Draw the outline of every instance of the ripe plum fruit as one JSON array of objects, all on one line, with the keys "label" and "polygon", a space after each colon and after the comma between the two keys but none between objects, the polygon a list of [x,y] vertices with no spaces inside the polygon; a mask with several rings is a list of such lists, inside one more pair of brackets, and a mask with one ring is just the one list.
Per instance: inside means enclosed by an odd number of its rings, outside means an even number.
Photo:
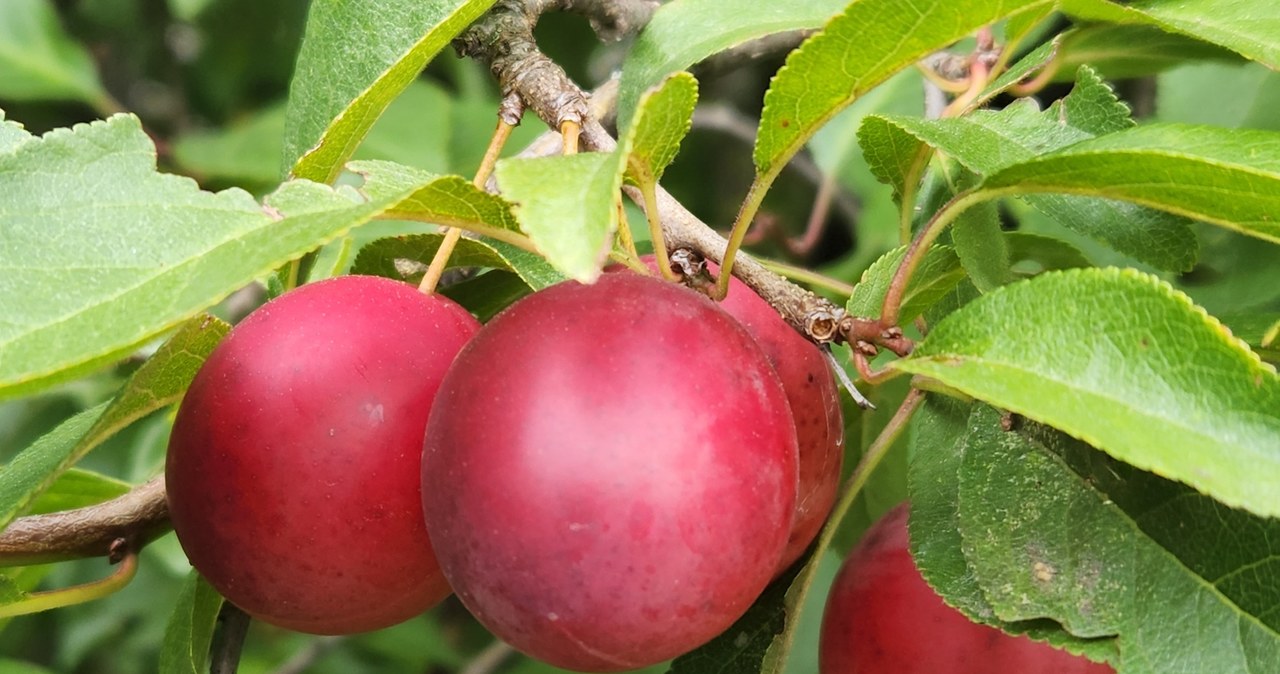
[{"label": "ripe plum fruit", "polygon": [[[796,428],[798,448],[798,486],[795,513],[787,548],[777,570],[779,574],[800,558],[821,529],[837,497],[844,454],[844,428],[838,390],[829,366],[819,348],[794,329],[762,298],[738,278],[732,278],[728,295],[718,305],[741,323],[756,340],[783,383]],[[654,255],[645,255],[642,260],[652,271],[658,270]],[[608,270],[616,272],[627,271],[625,266],[615,265]],[[712,274],[718,274],[718,265],[708,262]]]},{"label": "ripe plum fruit", "polygon": [[[720,304],[721,308],[742,323],[757,341],[782,381],[793,416],[797,434],[799,483],[795,515],[787,548],[778,571],[783,571],[802,555],[821,529],[837,498],[844,451],[844,427],[838,391],[829,365],[818,347],[788,325],[770,305],[739,279],[732,278],[728,295]],[[712,272],[718,274],[718,266],[710,264]]]},{"label": "ripe plum fruit", "polygon": [[839,571],[828,599],[821,631],[820,674],[1078,674],[1113,674],[1113,668],[1024,637],[1009,635],[993,627],[973,623],[959,611],[945,604],[921,576],[910,554],[907,525],[908,507],[905,503],[892,510],[870,528]]},{"label": "ripe plum fruit", "polygon": [[445,575],[464,604],[497,635],[527,654],[561,667],[585,671],[620,671],[657,663],[696,648],[729,627],[748,608],[772,577],[788,540],[797,487],[795,433],[781,383],[747,331],[705,297],[675,284],[635,274],[606,274],[595,284],[562,283],[520,300],[485,326],[462,352],[443,381],[428,427],[423,464],[423,496],[428,530]]},{"label": "ripe plum fruit", "polygon": [[190,561],[228,600],[267,623],[304,632],[338,634],[368,631],[401,622],[429,608],[450,592],[429,545],[421,509],[420,482],[421,445],[431,404],[448,365],[480,326],[464,309],[444,297],[424,295],[409,285],[377,277],[347,276],[306,285],[266,304],[237,325],[203,365],[182,402],[171,437],[165,470],[173,526]]}]

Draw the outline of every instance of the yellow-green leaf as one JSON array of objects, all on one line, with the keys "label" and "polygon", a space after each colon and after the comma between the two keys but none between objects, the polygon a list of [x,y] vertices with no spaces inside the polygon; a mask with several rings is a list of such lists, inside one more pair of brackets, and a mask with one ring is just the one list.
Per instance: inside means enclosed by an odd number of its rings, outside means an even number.
[{"label": "yellow-green leaf", "polygon": [[498,161],[495,174],[504,196],[514,203],[520,226],[551,265],[570,278],[585,283],[593,282],[598,276],[609,251],[618,220],[617,203],[622,177],[617,157],[614,153],[585,153],[572,155],[538,158],[516,158]]}]

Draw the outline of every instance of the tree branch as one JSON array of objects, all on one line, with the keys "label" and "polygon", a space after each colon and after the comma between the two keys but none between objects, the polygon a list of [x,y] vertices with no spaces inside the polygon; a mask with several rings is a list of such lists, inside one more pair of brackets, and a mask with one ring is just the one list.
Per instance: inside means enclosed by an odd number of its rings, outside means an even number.
[{"label": "tree branch", "polygon": [[[547,9],[577,7],[575,11],[590,12],[612,3],[595,0],[499,0],[492,11],[466,31],[454,44],[459,53],[487,64],[502,88],[504,99],[517,96],[552,129],[560,129],[566,121],[581,125],[581,143],[585,150],[608,152],[615,150],[618,143],[597,120],[601,115],[592,115],[587,96],[561,69],[538,51],[531,32],[539,14]],[[910,351],[910,344],[895,327],[882,325],[879,321],[847,316],[844,309],[790,282],[744,255],[732,272],[771,304],[789,324],[816,342],[847,341],[853,343],[880,344],[902,355]],[[690,212],[665,190],[657,189],[657,200],[660,220],[669,248],[689,248],[704,257],[720,263],[728,242]],[[540,150],[521,154],[536,155],[543,148],[556,147],[542,138],[532,145]],[[643,204],[643,198],[635,188],[627,187],[623,188],[635,202]],[[651,4],[646,2],[618,2],[627,5]],[[630,28],[637,31],[642,25],[637,21]]]},{"label": "tree branch", "polygon": [[17,566],[120,554],[121,546],[116,539],[124,539],[123,549],[136,551],[169,530],[168,510],[163,476],[154,479],[117,498],[85,508],[19,518],[0,534],[0,566]]},{"label": "tree branch", "polygon": [[533,30],[541,14],[554,9],[573,12],[587,17],[601,39],[616,40],[638,30],[647,23],[658,3],[647,0],[499,0],[491,10],[454,40],[453,45],[460,55],[474,58],[487,65],[501,86],[504,103],[502,111],[504,121],[514,125],[520,123],[519,114],[504,102],[516,91],[520,99],[553,129],[559,129],[566,122],[581,123],[587,116],[587,99],[582,90],[570,80],[562,68],[540,52],[534,39]]}]

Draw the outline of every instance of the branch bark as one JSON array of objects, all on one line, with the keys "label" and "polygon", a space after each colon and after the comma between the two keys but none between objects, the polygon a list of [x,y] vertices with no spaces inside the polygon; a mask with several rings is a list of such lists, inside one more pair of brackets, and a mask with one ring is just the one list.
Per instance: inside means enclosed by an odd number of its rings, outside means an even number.
[{"label": "branch bark", "polygon": [[0,534],[0,566],[19,566],[101,556],[113,556],[122,552],[118,539],[124,539],[123,549],[136,551],[170,529],[164,481],[162,475],[117,498],[93,506],[67,511],[19,518]]},{"label": "branch bark", "polygon": [[[504,101],[517,91],[520,99],[553,129],[559,129],[566,122],[581,124],[587,116],[587,96],[569,77],[562,68],[540,52],[532,31],[542,13],[555,9],[586,16],[601,39],[617,40],[644,27],[658,4],[647,0],[499,0],[491,10],[454,40],[454,47],[460,55],[474,58],[487,65],[501,86]],[[514,126],[520,123],[519,110],[504,103],[501,113],[504,120]]]}]

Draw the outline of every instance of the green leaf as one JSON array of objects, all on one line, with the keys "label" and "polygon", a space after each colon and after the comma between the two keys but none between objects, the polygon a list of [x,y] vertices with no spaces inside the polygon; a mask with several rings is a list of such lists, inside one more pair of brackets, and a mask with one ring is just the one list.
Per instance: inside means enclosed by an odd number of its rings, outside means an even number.
[{"label": "green leaf", "polygon": [[0,153],[8,153],[13,151],[17,147],[33,138],[30,134],[26,132],[22,125],[13,121],[5,120],[5,114],[3,109],[0,109]]},{"label": "green leaf", "polygon": [[216,318],[205,315],[190,319],[136,371],[113,400],[76,415],[36,441],[0,470],[0,530],[19,515],[65,471],[96,446],[123,428],[154,411],[178,401],[209,353],[229,330],[231,326]]},{"label": "green leaf", "polygon": [[1006,194],[1029,194],[1042,192],[1089,195],[1122,200],[1217,224],[1260,238],[1280,243],[1280,222],[1274,216],[1280,209],[1280,133],[1254,130],[1238,130],[1176,124],[1152,124],[1087,140],[1052,153],[1019,163],[988,176],[978,189]]},{"label": "green leaf", "polygon": [[160,674],[203,674],[209,671],[209,653],[218,615],[224,600],[194,569],[188,575],[166,628],[160,652],[159,669]]},{"label": "green leaf", "polygon": [[776,33],[819,27],[846,4],[848,0],[777,0],[763,4],[752,0],[675,0],[660,7],[636,40],[627,57],[620,84],[619,113],[619,129],[627,128],[641,94],[668,76],[721,51]]},{"label": "green leaf", "polygon": [[891,187],[894,200],[901,203],[905,191],[907,179],[916,163],[916,156],[924,145],[897,123],[898,119],[915,119],[869,115],[863,119],[858,129],[857,137],[870,171],[879,181]]},{"label": "green leaf", "polygon": [[4,657],[0,657],[0,671],[4,671],[7,674],[56,674],[54,671],[32,663]]},{"label": "green leaf", "polygon": [[912,553],[925,580],[952,605],[976,621],[995,626],[1001,626],[983,592],[976,582],[963,552],[959,520],[959,485],[957,477],[965,449],[964,442],[968,428],[970,405],[948,397],[930,394],[911,420],[910,431],[908,486],[911,497],[909,528]]},{"label": "green leaf", "polygon": [[[460,176],[436,176],[424,171],[389,162],[375,161],[350,162],[348,168],[364,177],[363,192],[372,199],[394,201],[396,205],[385,213],[386,217],[416,220],[461,228],[485,236],[484,241],[478,243],[490,249],[506,262],[499,267],[513,269],[533,288],[538,289],[566,280],[564,276],[539,256],[522,248],[529,243],[519,232],[520,224],[517,220],[511,203],[499,196],[485,192]],[[429,257],[417,261],[429,264]]]},{"label": "green leaf", "polygon": [[304,181],[285,184],[261,206],[243,191],[201,192],[190,179],[156,173],[154,147],[135,117],[123,115],[30,139],[0,157],[0,221],[0,295],[6,298],[5,313],[0,318],[0,398],[21,394],[109,363],[267,272],[394,206],[405,194],[390,195],[367,204],[351,189],[336,190]]},{"label": "green leaf", "polygon": [[[1280,116],[1274,113],[1280,106],[1280,73],[1255,63],[1235,64],[1211,63],[1194,63],[1166,72],[1159,77],[1156,92],[1156,116],[1160,121],[1215,125],[1225,127],[1267,129],[1280,131]],[[1204,105],[1204,95],[1207,90],[1214,93],[1215,105]]]},{"label": "green leaf", "polygon": [[[920,142],[939,149],[971,170],[990,175],[1019,162],[1031,161],[1044,154],[1104,134],[1108,134],[1132,127],[1128,109],[1088,67],[1079,69],[1077,84],[1069,95],[1041,113],[1032,100],[1026,100],[999,111],[981,111],[959,118],[933,120],[899,117],[873,117],[864,122],[864,143],[892,149],[880,151],[881,160],[875,167],[878,176],[900,191],[909,159]],[[1195,263],[1198,243],[1189,220],[1128,203],[1057,194],[1027,196],[1027,202],[1069,228],[1103,242],[1117,250],[1164,270],[1189,270]]]},{"label": "green leaf", "polygon": [[[409,281],[419,280],[432,260],[443,238],[442,234],[421,234],[416,235],[379,239],[363,247],[353,263],[351,273],[374,275]],[[485,267],[514,271],[529,288],[538,290],[566,280],[541,258],[525,251],[508,247],[499,250],[492,241],[463,238],[458,241],[448,263],[448,267]]]},{"label": "green leaf", "polygon": [[1148,76],[1182,64],[1211,60],[1238,61],[1239,57],[1230,51],[1208,43],[1147,25],[1096,24],[1065,32],[1061,38],[1059,79],[1073,79],[1078,68],[1087,64],[1107,79],[1114,80]]},{"label": "green leaf", "polygon": [[[1215,320],[1158,279],[1132,270],[1086,269],[1049,273],[996,290],[962,308],[938,323],[910,357],[893,362],[892,367],[931,377],[965,393],[1065,431],[1126,462],[1185,483],[1229,505],[1267,516],[1280,515],[1280,378]],[[1176,438],[1178,452],[1169,452],[1169,438]],[[1063,320],[1046,322],[1045,310]]]},{"label": "green leaf", "polygon": [[1058,55],[1063,34],[1059,34],[1052,39],[1042,43],[1010,66],[986,87],[976,100],[977,103],[985,103],[992,98],[1029,78],[1050,64]]},{"label": "green leaf", "polygon": [[497,163],[495,174],[503,194],[516,205],[516,214],[522,228],[551,265],[571,279],[590,284],[597,278],[610,248],[618,217],[617,201],[622,178],[616,155],[600,152],[539,158],[517,158],[502,160]]},{"label": "green leaf", "polygon": [[480,322],[485,323],[516,301],[531,293],[532,289],[523,279],[514,273],[501,270],[493,270],[469,279],[438,289],[441,294],[458,303],[472,313]]},{"label": "green leaf", "polygon": [[391,0],[375,3],[353,3],[340,0],[317,0],[311,7],[289,97],[284,140],[284,166],[291,175],[327,183],[336,178],[342,166],[393,99],[404,90],[443,47],[492,5],[494,0]]},{"label": "green leaf", "polygon": [[1275,610],[1280,592],[1274,580],[1280,555],[1280,520],[1260,518],[1225,506],[1190,489],[1106,457],[1085,444],[1038,424],[1015,424],[1013,433],[1001,430],[998,411],[979,405],[969,419],[969,434],[959,474],[959,526],[970,567],[998,616],[1006,620],[1054,619],[1075,635],[1116,637],[1119,672],[1231,672],[1264,671],[1280,660],[1280,617]]},{"label": "green leaf", "polygon": [[94,505],[121,496],[130,490],[129,483],[98,473],[77,468],[72,468],[57,476],[56,480],[34,500],[25,513],[34,515],[75,509]]},{"label": "green leaf", "polygon": [[665,170],[677,154],[681,142],[691,127],[692,117],[698,98],[698,83],[689,73],[681,72],[671,76],[642,96],[634,119],[619,144],[626,156],[624,178],[627,182],[638,185],[657,183]]},{"label": "green leaf", "polygon": [[[263,109],[222,129],[197,131],[180,135],[173,145],[174,157],[186,172],[203,180],[212,179],[229,181],[244,186],[274,186],[278,181],[285,123],[285,105],[281,103]],[[434,172],[446,172],[450,166],[450,146],[452,123],[452,102],[447,93],[439,87],[421,80],[412,82],[388,107],[353,154],[356,159],[392,160]]]},{"label": "green leaf", "polygon": [[[39,494],[55,479],[60,466],[68,467],[74,462],[67,459],[109,406],[107,402],[76,414],[65,421],[24,450],[0,470],[0,528],[5,527],[25,510]],[[0,604],[10,603],[0,598]]]},{"label": "green leaf", "polygon": [[955,252],[967,274],[979,291],[987,292],[1012,280],[1010,269],[1010,254],[1006,240],[1001,229],[999,214],[993,202],[985,202],[966,210],[952,226],[951,235]]},{"label": "green leaf", "polygon": [[1092,266],[1090,260],[1077,248],[1057,238],[1024,232],[1005,232],[1005,237],[1010,259],[1016,273],[1026,273],[1026,270],[1017,268],[1023,265],[1034,267],[1029,273],[1087,267]]},{"label": "green leaf", "polygon": [[753,155],[759,175],[774,176],[820,126],[862,94],[923,57],[962,38],[981,27],[1026,10],[1037,11],[1052,0],[927,0],[861,0],[852,3],[822,30],[792,52],[765,95],[765,103]]},{"label": "green leaf", "polygon": [[1185,0],[1177,2],[1166,0],[1137,0],[1122,4],[1105,0],[1062,0],[1063,11],[1077,17],[1117,23],[1145,23],[1222,46],[1275,69],[1280,69],[1280,17],[1276,13],[1274,4],[1264,0],[1224,3],[1219,0]]},{"label": "green leaf", "polygon": [[[903,296],[900,321],[907,323],[956,287],[965,276],[965,272],[953,248],[949,246],[935,245],[927,252],[917,268]],[[846,310],[851,315],[865,317],[878,317],[892,277],[905,255],[906,247],[900,247],[885,254],[866,270],[847,303]]]},{"label": "green leaf", "polygon": [[285,106],[279,103],[218,129],[193,131],[179,135],[173,144],[173,157],[184,172],[203,180],[224,180],[246,187],[258,185],[269,186],[279,182],[282,136],[285,124]]},{"label": "green leaf", "polygon": [[911,421],[909,484],[911,495],[911,514],[909,524],[912,552],[918,568],[931,586],[950,604],[977,622],[995,627],[1012,634],[1022,634],[1077,653],[1086,653],[1095,660],[1112,660],[1116,658],[1115,641],[1108,639],[1083,639],[1066,632],[1056,623],[1046,620],[1004,621],[997,616],[982,587],[977,583],[971,563],[965,557],[960,526],[959,475],[968,444],[970,412],[973,405],[932,394]]},{"label": "green leaf", "polygon": [[85,102],[101,110],[109,108],[108,97],[98,78],[95,67],[87,51],[62,29],[53,3],[48,0],[5,0],[0,6],[0,73],[0,98],[15,100],[32,100],[67,99]]},{"label": "green leaf", "polygon": [[348,169],[364,177],[364,183],[360,190],[372,200],[394,200],[396,205],[384,213],[386,217],[416,220],[461,228],[470,231],[501,236],[502,232],[519,232],[519,224],[512,210],[512,204],[499,196],[487,193],[460,176],[452,175],[439,176],[422,170],[386,161],[359,161],[349,163]]}]

